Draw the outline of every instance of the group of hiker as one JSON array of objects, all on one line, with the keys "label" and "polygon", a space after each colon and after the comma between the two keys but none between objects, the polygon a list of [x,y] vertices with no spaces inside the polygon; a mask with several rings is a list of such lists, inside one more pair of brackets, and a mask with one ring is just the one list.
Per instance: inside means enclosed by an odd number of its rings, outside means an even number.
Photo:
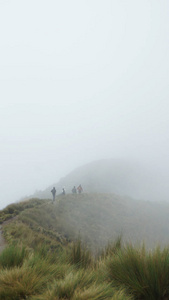
[{"label": "group of hiker", "polygon": [[[76,189],[75,185],[72,189],[72,193],[74,194],[78,194],[76,193],[81,194],[83,191],[83,187],[82,189],[81,183]],[[55,201],[56,193],[56,189],[54,186],[51,191],[53,197],[53,201]],[[62,192],[61,194],[64,195],[66,194],[65,190],[63,187]]]},{"label": "group of hiker", "polygon": [[76,188],[75,185],[72,190],[73,195],[74,194],[78,194],[77,193],[81,194],[83,191],[81,184]]}]

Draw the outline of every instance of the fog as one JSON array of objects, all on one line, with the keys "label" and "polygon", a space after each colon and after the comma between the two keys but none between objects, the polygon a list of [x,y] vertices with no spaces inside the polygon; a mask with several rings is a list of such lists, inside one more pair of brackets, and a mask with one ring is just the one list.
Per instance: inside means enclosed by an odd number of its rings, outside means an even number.
[{"label": "fog", "polygon": [[0,185],[0,208],[25,196],[46,188],[77,167],[95,160],[107,158],[133,160],[150,167],[164,178],[169,177],[169,137],[168,133],[169,123],[169,86],[168,82],[169,72],[169,4],[168,0],[148,0],[137,1],[133,0],[81,1],[51,1],[35,0],[23,1],[0,0],[0,168],[1,172]]}]

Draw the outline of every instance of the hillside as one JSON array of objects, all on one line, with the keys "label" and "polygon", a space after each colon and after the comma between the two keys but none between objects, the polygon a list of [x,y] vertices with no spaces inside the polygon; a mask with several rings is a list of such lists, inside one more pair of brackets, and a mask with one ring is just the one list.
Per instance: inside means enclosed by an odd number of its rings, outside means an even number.
[{"label": "hillside", "polygon": [[53,212],[56,217],[56,221],[55,228],[62,234],[69,237],[73,241],[80,235],[83,241],[87,243],[93,249],[105,247],[108,242],[117,238],[117,236],[122,235],[124,241],[130,241],[136,243],[140,243],[144,240],[146,244],[151,247],[159,243],[162,245],[169,244],[169,223],[168,219],[169,209],[169,204],[161,204],[143,201],[138,201],[128,198],[121,197],[115,194],[84,194],[78,195],[73,195],[59,196],[56,201]]},{"label": "hillside", "polygon": [[[0,222],[3,229],[3,234],[8,245],[0,254],[0,299],[9,300],[7,299],[54,300],[64,299],[77,300],[139,300],[156,299],[169,300],[169,285],[168,281],[169,265],[169,228],[168,223],[169,205],[136,200],[120,197],[115,194],[99,194],[85,193],[73,195],[58,196],[53,204],[50,199],[34,199],[10,205],[0,212]],[[143,239],[149,247],[138,247],[138,241],[140,245]],[[161,247],[152,247],[159,242]],[[122,241],[118,236],[122,234]],[[81,241],[77,239],[80,235]],[[163,248],[166,243],[167,247]]]},{"label": "hillside", "polygon": [[133,162],[110,159],[105,160],[95,161],[88,164],[80,167],[76,169],[63,178],[61,178],[59,182],[55,182],[45,190],[36,192],[32,197],[47,198],[51,198],[51,190],[54,185],[57,190],[57,194],[61,193],[63,187],[65,188],[67,193],[70,193],[74,185],[77,186],[82,183],[85,192],[90,193],[115,193],[122,196],[126,196],[134,198],[134,199],[153,200],[159,201],[163,200],[168,201],[168,185],[167,178],[165,178],[165,174],[161,174],[159,170],[155,169],[153,170],[144,165]]},{"label": "hillside", "polygon": [[121,197],[115,194],[82,194],[80,195],[69,195],[62,197],[63,196],[58,197],[55,205],[56,209],[56,225],[59,231],[64,235],[68,236],[72,239],[77,238],[79,234],[84,241],[93,248],[104,247],[110,241],[115,239],[119,236],[122,235],[124,241],[129,241],[140,244],[143,240],[150,248],[158,243],[164,245],[169,243],[169,223],[168,219],[169,209],[169,204],[161,204],[143,201],[138,201],[128,198]]},{"label": "hillside", "polygon": [[37,200],[38,202],[42,201],[43,205],[39,205],[32,209],[25,210],[19,214],[18,219],[19,220],[30,226],[36,225],[37,228],[41,228],[40,232],[49,231],[55,236],[70,240],[76,240],[80,236],[83,242],[87,244],[92,250],[96,251],[102,248],[110,241],[115,239],[122,234],[123,242],[130,241],[133,243],[140,243],[144,240],[147,246],[152,247],[158,243],[162,246],[169,244],[169,224],[168,220],[169,208],[169,204],[161,204],[138,200],[137,201],[126,197],[121,197],[115,194],[84,193],[80,195],[69,194],[64,196],[58,196],[54,204],[53,205],[51,200]]}]

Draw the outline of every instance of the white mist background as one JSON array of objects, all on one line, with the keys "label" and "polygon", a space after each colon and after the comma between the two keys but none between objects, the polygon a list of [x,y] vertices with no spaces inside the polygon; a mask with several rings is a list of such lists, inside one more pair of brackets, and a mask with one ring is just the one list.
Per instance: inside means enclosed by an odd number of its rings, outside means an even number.
[{"label": "white mist background", "polygon": [[151,167],[167,179],[169,175],[169,83],[169,4],[168,0],[116,1],[107,0],[103,1],[96,0],[90,1],[49,1],[37,0],[21,1],[0,0],[0,174],[0,209],[26,195],[33,194],[35,190],[40,190],[57,181],[75,168],[94,160],[105,158],[119,158],[138,161],[144,165]]}]

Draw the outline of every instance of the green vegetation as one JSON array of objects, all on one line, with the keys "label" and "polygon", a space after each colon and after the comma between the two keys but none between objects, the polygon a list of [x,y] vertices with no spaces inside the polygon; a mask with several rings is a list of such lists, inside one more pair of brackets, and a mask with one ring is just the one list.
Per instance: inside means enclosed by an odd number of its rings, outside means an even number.
[{"label": "green vegetation", "polygon": [[68,252],[68,256],[70,263],[72,263],[78,267],[79,268],[81,267],[86,268],[91,265],[92,265],[93,261],[93,258],[90,251],[82,246],[81,240],[77,240],[77,242],[74,242],[71,247],[71,251]]},{"label": "green vegetation", "polygon": [[27,254],[26,248],[24,247],[20,247],[16,245],[12,245],[8,247],[1,253],[0,260],[0,267],[3,268],[7,268],[20,267],[22,265],[25,258]]},{"label": "green vegetation", "polygon": [[[163,247],[169,244],[169,239],[168,219],[169,211],[169,204],[164,204],[154,203],[143,201],[136,201],[132,199],[123,198],[113,194],[83,194],[79,195],[74,195],[58,196],[54,204],[49,200],[32,199],[28,201],[10,205],[0,213],[0,220],[5,220],[15,216],[16,222],[12,229],[7,229],[8,241],[11,235],[17,239],[21,238],[25,240],[32,239],[31,234],[32,230],[37,233],[36,238],[43,242],[48,238],[47,245],[53,244],[54,248],[56,245],[55,241],[61,244],[69,240],[73,241],[77,240],[80,234],[82,242],[90,249],[94,252],[100,251],[107,246],[108,241],[115,240],[117,236],[122,236],[125,243],[131,241],[136,244],[144,241],[147,247],[152,248],[159,243]],[[27,232],[25,237],[23,237],[22,231]],[[35,243],[35,238],[32,242]],[[17,227],[15,231],[15,226]]]},{"label": "green vegetation", "polygon": [[[45,300],[50,299],[87,299],[115,299],[119,300],[124,299],[132,299],[123,291],[117,292],[111,285],[108,280],[103,282],[99,272],[101,275],[101,271],[99,268],[99,264],[89,261],[83,261],[84,255],[84,251],[81,247],[81,243],[77,241],[77,245],[71,245],[70,248],[52,252],[44,249],[40,252],[37,250],[32,251],[29,247],[26,252],[24,247],[19,248],[12,245],[5,249],[3,251],[0,255],[1,266],[0,269],[0,299],[41,299]],[[76,256],[75,262],[70,258]],[[78,249],[78,253],[75,254],[75,249]],[[13,260],[16,255],[17,259]],[[9,256],[11,252],[12,258]],[[83,253],[82,257],[79,253]]]},{"label": "green vegetation", "polygon": [[42,205],[42,203],[47,203],[51,200],[47,201],[49,200],[32,199],[31,199],[28,201],[24,201],[22,202],[9,205],[4,209],[0,211],[0,224],[4,223],[3,222],[8,220],[14,217],[21,213],[20,212],[30,208],[38,207],[36,206]]},{"label": "green vegetation", "polygon": [[158,247],[152,251],[146,252],[144,246],[140,249],[134,248],[131,244],[120,250],[114,257],[109,257],[107,263],[109,278],[114,286],[119,287],[124,286],[129,293],[135,296],[136,299],[169,299],[169,247],[162,250]]},{"label": "green vegetation", "polygon": [[[6,220],[3,225],[3,233],[9,245],[0,253],[0,299],[5,299],[54,300],[66,299],[75,300],[136,300],[169,300],[169,247],[156,247],[152,250],[148,250],[144,245],[139,248],[128,242],[123,243],[121,234],[105,247],[96,251],[93,246],[96,239],[100,237],[99,231],[104,232],[107,237],[105,228],[98,227],[98,231],[96,224],[96,216],[92,210],[93,207],[97,208],[96,203],[99,203],[99,197],[94,198],[94,195],[88,197],[84,194],[80,195],[72,195],[64,197],[58,197],[57,202],[54,204],[49,200],[32,199],[28,201],[11,205],[0,212],[0,218]],[[93,224],[86,214],[86,226],[85,224],[85,214],[89,209],[93,215]],[[85,226],[84,231],[74,229],[76,225]],[[92,236],[95,232],[94,242],[91,243]],[[88,209],[89,199],[93,201]],[[108,196],[105,195],[105,202],[108,201]],[[116,201],[111,203],[115,207]],[[110,206],[103,211],[110,210]],[[89,239],[87,236],[87,229],[89,232]],[[120,208],[123,203],[118,203]],[[80,218],[83,220],[79,223]],[[90,226],[92,233],[89,231]]]}]

